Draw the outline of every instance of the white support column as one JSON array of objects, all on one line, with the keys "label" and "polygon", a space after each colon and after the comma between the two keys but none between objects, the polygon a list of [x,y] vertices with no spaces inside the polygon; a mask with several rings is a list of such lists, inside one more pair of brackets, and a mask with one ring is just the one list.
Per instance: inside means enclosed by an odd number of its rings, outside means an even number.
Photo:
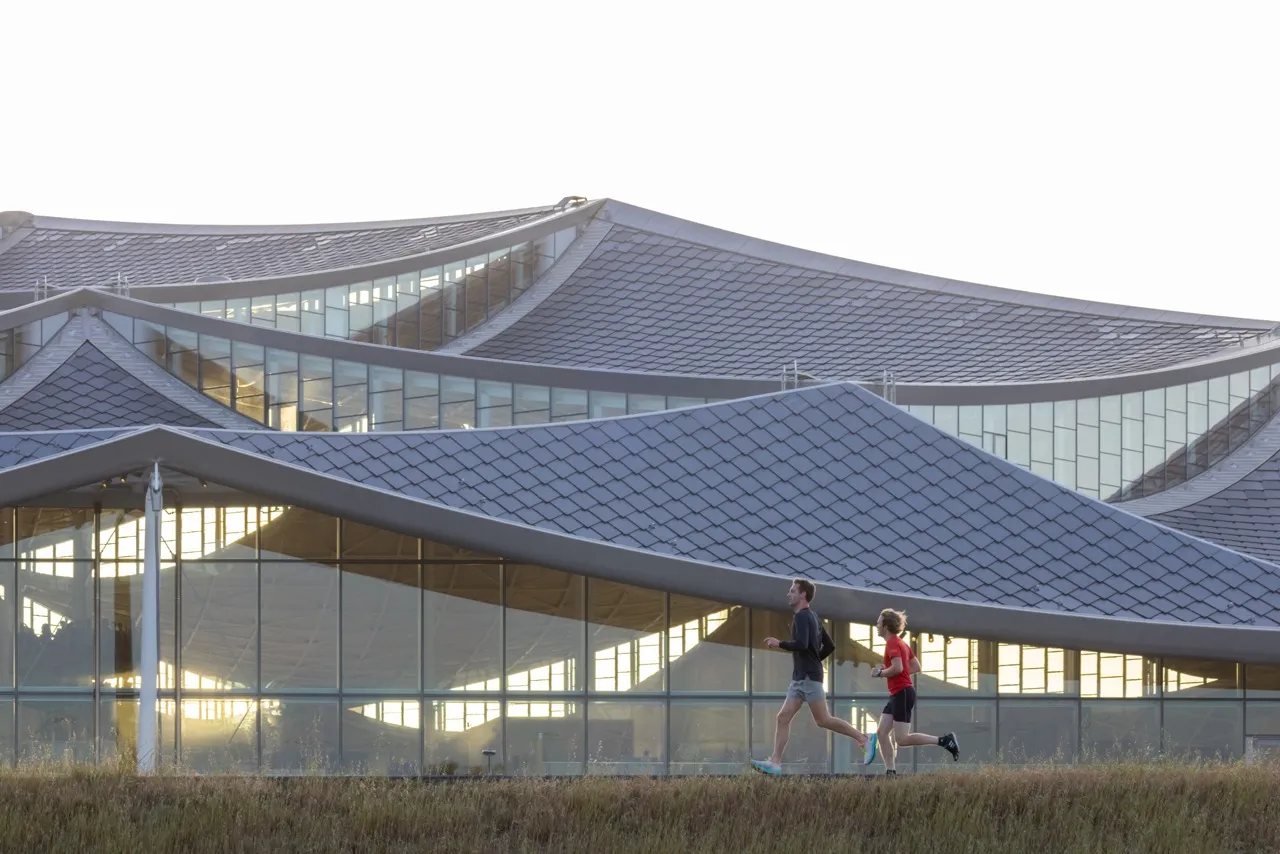
[{"label": "white support column", "polygon": [[146,500],[144,565],[141,640],[141,682],[137,748],[138,773],[145,774],[155,771],[158,749],[157,716],[158,636],[160,540],[163,503],[162,485],[157,462],[154,467],[147,491]]}]

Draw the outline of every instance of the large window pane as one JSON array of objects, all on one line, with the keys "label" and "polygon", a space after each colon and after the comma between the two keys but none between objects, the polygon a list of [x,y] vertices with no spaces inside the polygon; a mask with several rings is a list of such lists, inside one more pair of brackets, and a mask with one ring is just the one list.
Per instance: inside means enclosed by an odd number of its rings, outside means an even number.
[{"label": "large window pane", "polygon": [[1000,694],[1046,694],[1077,695],[1079,691],[1078,655],[1075,651],[1018,644],[1000,643],[998,647],[998,686]]},{"label": "large window pane", "polygon": [[342,714],[342,769],[348,773],[375,775],[409,775],[418,773],[419,759],[421,705],[418,700],[387,699],[347,705]]},{"label": "large window pane", "polygon": [[857,623],[837,623],[833,629],[828,629],[836,645],[836,651],[824,663],[829,670],[834,670],[835,692],[839,695],[859,694],[866,693],[878,696],[886,691],[884,681],[870,676],[870,670],[883,663],[885,643],[879,636],[874,626]]},{"label": "large window pane", "polygon": [[[918,704],[912,730],[939,736],[954,731],[960,746],[960,762],[968,764],[990,763],[997,760],[998,750],[996,735],[996,703],[992,701],[964,700],[939,700],[926,696]],[[916,766],[922,769],[940,765],[947,766],[955,764],[950,754],[940,748],[926,746],[909,748],[899,760],[900,767],[911,760],[905,753],[913,753]]]},{"label": "large window pane", "polygon": [[[181,702],[182,765],[185,769],[199,773],[241,773],[257,771],[259,701],[249,698],[206,698],[202,699],[186,699]],[[277,705],[271,700],[262,705],[274,711]]]},{"label": "large window pane", "polygon": [[[7,560],[0,560],[0,688],[11,689],[14,684],[15,627],[18,622],[18,608],[15,595],[16,569],[14,562]],[[0,516],[9,515],[0,510]]]},{"label": "large window pane", "polygon": [[506,645],[507,691],[553,692],[578,691],[584,687],[582,678],[585,634],[583,603],[583,577],[538,566],[509,563],[506,570]]},{"label": "large window pane", "polygon": [[650,776],[665,774],[666,734],[666,704],[660,701],[591,701],[587,708],[587,760],[586,773],[591,774],[638,774]]},{"label": "large window pane", "polygon": [[1243,752],[1243,703],[1227,701],[1165,701],[1164,716],[1165,751],[1176,757],[1191,757],[1229,759],[1241,756]]},{"label": "large window pane", "polygon": [[44,699],[20,699],[18,703],[18,753],[20,762],[41,763],[70,761],[75,762],[91,762],[94,754],[93,735],[93,699],[67,697]]},{"label": "large window pane", "polygon": [[[825,773],[829,770],[831,733],[816,726],[806,703],[791,721],[788,744],[783,757],[783,773],[810,774]],[[751,706],[752,755],[763,760],[772,753],[776,726],[776,718],[783,701],[772,699],[755,699]],[[852,741],[842,736],[834,736],[842,741]]]},{"label": "large window pane", "polygon": [[1249,664],[1245,665],[1246,687],[1247,697],[1252,698],[1280,699],[1280,665],[1269,665]]},{"label": "large window pane", "polygon": [[[996,646],[993,642],[927,633],[915,633],[914,638],[917,648],[921,671],[916,677],[917,688],[923,696],[951,695],[971,693],[992,695],[996,693],[997,680],[996,665],[997,655]],[[873,680],[880,684],[883,691],[883,680]]]},{"label": "large window pane", "polygon": [[584,721],[581,702],[557,700],[508,701],[506,728],[505,773],[511,775],[557,776],[582,774],[584,769]]},{"label": "large window pane", "polygon": [[330,516],[298,507],[289,507],[276,518],[263,526],[260,532],[262,555],[264,559],[292,558],[317,561],[334,560],[337,556],[337,520]]},{"label": "large window pane", "polygon": [[[887,697],[863,697],[855,700],[839,699],[834,702],[834,715],[849,722],[856,728],[865,733],[875,732]],[[862,764],[866,753],[853,740],[839,735],[831,735],[832,768],[837,774],[864,774],[884,767],[877,757],[875,768],[869,769]],[[912,749],[899,757],[898,766],[899,770],[912,768]],[[752,736],[758,750],[762,742],[761,732],[757,729]],[[774,731],[771,722],[767,727],[767,738],[772,739]],[[770,740],[765,755],[772,751]],[[784,760],[789,761],[790,747]]]},{"label": "large window pane", "polygon": [[335,689],[337,684],[338,602],[338,570],[334,567],[320,564],[264,561],[261,568],[261,677],[263,691],[290,689]]},{"label": "large window pane", "polygon": [[[92,683],[94,667],[93,654],[94,637],[93,616],[92,561],[57,561],[45,559],[43,548],[30,552],[31,556],[18,562],[17,583],[21,596],[21,618],[17,646],[17,674],[19,687],[68,686],[87,686]],[[91,538],[82,551],[86,555],[91,554]],[[48,548],[61,548],[60,543]]]},{"label": "large window pane", "polygon": [[[502,703],[497,699],[461,697],[455,699],[427,701],[428,713],[424,722],[425,754],[424,773],[429,775],[452,774],[478,774],[487,772],[491,761],[493,774],[502,774],[505,770],[504,749],[502,731]],[[482,754],[485,749],[493,750],[495,754],[491,759]]]},{"label": "large window pane", "polygon": [[344,559],[416,561],[418,557],[419,542],[417,538],[365,525],[347,520],[342,520],[342,555]]},{"label": "large window pane", "polygon": [[1084,651],[1079,653],[1081,696],[1109,699],[1153,697],[1159,695],[1159,665],[1158,660],[1135,655]]},{"label": "large window pane", "polygon": [[[781,640],[792,640],[792,614],[788,612],[767,611],[760,609],[751,609],[751,630],[750,634],[752,663],[752,693],[786,693],[793,675],[793,662],[791,653],[784,650],[767,648],[762,644],[765,637],[775,637]],[[829,659],[824,664],[824,676],[830,676],[827,671]],[[827,632],[832,633],[832,628],[828,623]],[[826,685],[830,691],[829,678]]]},{"label": "large window pane", "polygon": [[429,691],[449,690],[496,691],[501,690],[502,622],[500,567],[494,564],[453,563],[424,565],[423,619],[425,651],[425,689]]},{"label": "large window pane", "polygon": [[670,628],[668,634],[668,671],[671,692],[726,693],[741,693],[747,691],[748,653],[748,609],[693,597],[671,594],[670,599]]},{"label": "large window pane", "polygon": [[1129,760],[1133,761],[1151,759],[1160,749],[1160,707],[1158,702],[1109,701],[1083,701],[1081,712],[1081,762]]},{"label": "large window pane", "polygon": [[1247,702],[1246,707],[1246,735],[1256,735],[1280,736],[1280,702]]},{"label": "large window pane", "polygon": [[1079,727],[1077,702],[1071,701],[1024,701],[1002,700],[999,706],[1000,760],[1007,764],[1046,762],[1074,762],[1077,754]]},{"label": "large window pane", "polygon": [[1239,664],[1228,662],[1194,659],[1181,659],[1167,658],[1162,660],[1163,668],[1163,684],[1165,697],[1238,697],[1242,696]]},{"label": "large window pane", "polygon": [[735,774],[741,772],[750,758],[749,731],[749,707],[747,701],[705,701],[672,699],[670,711],[670,735],[671,755],[669,767],[671,775],[716,774]]},{"label": "large window pane", "polygon": [[418,650],[419,591],[418,564],[360,564],[347,562],[342,565],[342,676],[344,690],[418,691],[420,665]]},{"label": "large window pane", "polygon": [[181,632],[180,651],[183,672],[182,685],[184,690],[221,690],[257,688],[258,619],[257,564],[246,562],[184,562],[182,566]]},{"label": "large window pane", "polygon": [[660,591],[592,578],[588,580],[588,658],[591,668],[589,690],[596,692],[661,692],[664,688],[664,628],[666,624],[666,595]]},{"label": "large window pane", "polygon": [[14,704],[11,698],[0,699],[0,768],[10,767],[14,762]]},{"label": "large window pane", "polygon": [[264,770],[282,774],[309,774],[334,773],[339,767],[339,726],[338,707],[335,702],[305,699],[284,698],[263,701],[262,730],[263,757],[262,764]]}]

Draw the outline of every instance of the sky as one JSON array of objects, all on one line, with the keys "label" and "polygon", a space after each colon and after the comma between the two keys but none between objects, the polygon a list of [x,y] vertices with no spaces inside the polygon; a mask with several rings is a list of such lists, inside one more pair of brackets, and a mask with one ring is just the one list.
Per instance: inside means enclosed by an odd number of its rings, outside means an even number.
[{"label": "sky", "polygon": [[55,216],[153,222],[246,223],[348,222],[447,215],[554,203],[565,196],[608,197],[749,235],[863,261],[986,284],[1144,307],[1280,320],[1280,283],[1272,250],[1280,223],[1279,53],[1273,46],[1280,10],[1276,3],[894,3],[560,2],[295,3],[278,0],[185,4],[122,1],[0,4],[0,208]]}]

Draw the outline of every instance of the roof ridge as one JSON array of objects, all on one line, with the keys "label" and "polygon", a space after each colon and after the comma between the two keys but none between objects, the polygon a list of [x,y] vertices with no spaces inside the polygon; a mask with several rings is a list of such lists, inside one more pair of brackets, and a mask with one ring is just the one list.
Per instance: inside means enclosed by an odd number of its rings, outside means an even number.
[{"label": "roof ridge", "polygon": [[893,285],[950,296],[961,296],[1008,304],[1073,312],[1107,318],[1193,326],[1212,326],[1267,331],[1277,326],[1277,321],[1198,314],[1099,302],[971,282],[864,262],[742,234],[632,205],[608,198],[599,216],[627,228],[737,254],[762,261],[813,270],[841,277]]},{"label": "roof ridge", "polygon": [[202,235],[301,234],[343,231],[368,231],[459,223],[552,213],[556,212],[558,206],[551,204],[524,208],[404,219],[314,223],[246,224],[207,224],[161,223],[90,219],[37,215],[31,216],[31,227],[38,229],[128,234],[164,234],[190,236]]}]

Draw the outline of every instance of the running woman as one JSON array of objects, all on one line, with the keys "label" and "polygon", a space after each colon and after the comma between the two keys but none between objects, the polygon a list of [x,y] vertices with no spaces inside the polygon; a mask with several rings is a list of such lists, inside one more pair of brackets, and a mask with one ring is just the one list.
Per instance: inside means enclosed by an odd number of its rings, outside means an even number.
[{"label": "running woman", "polygon": [[871,744],[870,756],[874,756],[874,735],[869,737],[844,720],[830,714],[825,699],[823,661],[834,651],[835,645],[810,606],[816,592],[815,584],[805,579],[796,579],[790,586],[786,599],[793,612],[792,641],[782,641],[770,636],[763,641],[768,647],[790,651],[793,657],[793,672],[786,698],[777,716],[773,754],[765,761],[751,760],[752,767],[765,774],[781,775],[781,762],[789,737],[790,723],[803,704],[807,704],[817,726],[849,737],[865,749]]},{"label": "running woman", "polygon": [[[956,762],[959,757],[958,742],[954,732],[938,737],[909,730],[916,698],[911,676],[921,669],[909,645],[899,637],[906,628],[906,613],[885,608],[878,617],[876,625],[879,636],[885,640],[884,664],[873,669],[870,676],[887,678],[891,698],[883,711],[878,728],[878,744],[886,769],[886,775],[896,775],[895,741],[898,748],[917,746],[939,746],[948,751]],[[866,755],[865,764],[870,765],[874,758],[874,749]]]}]

